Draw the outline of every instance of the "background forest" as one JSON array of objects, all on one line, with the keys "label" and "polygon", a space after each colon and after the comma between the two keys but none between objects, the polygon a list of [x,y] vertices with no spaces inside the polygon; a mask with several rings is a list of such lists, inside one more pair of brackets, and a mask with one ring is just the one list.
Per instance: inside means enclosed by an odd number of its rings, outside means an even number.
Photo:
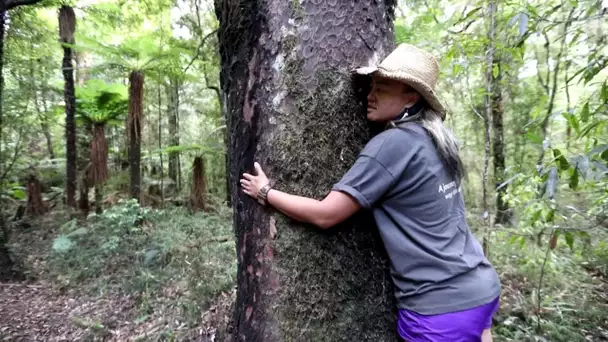
[{"label": "background forest", "polygon": [[[227,135],[219,73],[218,22],[212,0],[94,0],[70,1],[0,0],[3,48],[0,115],[0,337],[6,340],[176,340],[197,339],[212,340],[229,326],[235,297],[236,257],[227,176]],[[452,111],[445,122],[460,139],[468,176],[463,186],[470,224],[499,272],[503,283],[502,304],[493,329],[496,341],[608,341],[608,19],[608,3],[595,0],[469,1],[399,0],[395,14],[395,41],[411,43],[432,51],[440,60],[442,71],[440,91]]]}]

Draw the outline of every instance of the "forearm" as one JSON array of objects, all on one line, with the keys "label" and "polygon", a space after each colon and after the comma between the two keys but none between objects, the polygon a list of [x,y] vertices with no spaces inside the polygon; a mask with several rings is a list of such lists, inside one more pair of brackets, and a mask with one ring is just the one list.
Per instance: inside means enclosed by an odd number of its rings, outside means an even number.
[{"label": "forearm", "polygon": [[294,219],[302,222],[314,224],[323,228],[328,228],[322,223],[327,215],[327,214],[322,201],[320,201],[310,198],[293,195],[273,189],[268,192],[267,200],[269,204],[286,215]]}]

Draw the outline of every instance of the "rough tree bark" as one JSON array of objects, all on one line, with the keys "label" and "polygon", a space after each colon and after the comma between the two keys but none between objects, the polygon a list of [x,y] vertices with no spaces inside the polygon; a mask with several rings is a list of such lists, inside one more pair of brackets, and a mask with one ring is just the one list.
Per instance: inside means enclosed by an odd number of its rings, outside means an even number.
[{"label": "rough tree bark", "polygon": [[190,198],[190,207],[192,211],[206,210],[206,194],[205,165],[203,158],[200,156],[194,158],[192,169],[192,184]]},{"label": "rough tree bark", "polygon": [[43,199],[42,194],[42,186],[37,176],[34,171],[26,177],[27,189],[27,194],[26,213],[31,216],[35,217],[43,214],[47,212],[47,207]]},{"label": "rough tree bark", "polygon": [[144,75],[142,71],[131,71],[129,78],[129,97],[127,126],[128,142],[128,151],[130,183],[130,196],[140,201],[141,179],[141,125],[143,117]]},{"label": "rough tree bark", "polygon": [[502,224],[508,223],[510,219],[510,212],[508,204],[504,199],[507,189],[507,185],[501,186],[505,180],[505,156],[504,131],[503,119],[504,113],[502,90],[501,61],[500,56],[494,59],[493,69],[498,71],[492,74],[492,92],[490,96],[491,108],[492,130],[493,134],[492,139],[492,148],[494,171],[494,180],[496,192],[496,214],[495,223]]},{"label": "rough tree bark", "polygon": [[[90,158],[90,153],[79,153],[77,158],[78,176],[78,193],[79,191],[78,205],[79,209],[84,216],[87,217],[90,209],[89,196],[89,191],[92,184],[90,174],[92,164]],[[84,122],[81,126],[77,133],[77,145],[79,150],[84,151],[89,151],[92,138],[92,125],[88,122]]]},{"label": "rough tree bark", "polygon": [[[65,84],[64,89],[65,111],[66,115],[65,124],[66,148],[66,202],[68,206],[76,208],[77,157],[76,144],[76,131],[75,112],[76,108],[75,101],[74,76],[74,70],[72,61],[73,55],[72,49],[68,46],[64,44],[63,48],[64,54],[62,65],[62,70]],[[74,34],[76,22],[74,11],[71,7],[65,6],[61,6],[59,13],[59,19],[60,41],[66,44],[74,44]]]},{"label": "rough tree bark", "polygon": [[105,124],[95,124],[93,127],[93,136],[90,149],[91,153],[91,180],[95,186],[95,205],[97,214],[101,214],[103,210],[103,185],[109,177],[108,162],[108,146],[105,134]]},{"label": "rough tree bark", "polygon": [[374,55],[379,59],[391,52],[393,46],[392,18],[394,1],[278,1],[215,0],[216,13],[221,25],[218,34],[221,59],[221,79],[230,130],[230,180],[238,258],[237,293],[233,339],[252,341],[395,341],[396,336],[393,293],[386,259],[371,216],[363,213],[356,218],[325,232],[292,221],[270,210],[266,210],[239,190],[238,179],[244,171],[252,172],[253,161],[261,162],[278,189],[321,199],[352,164],[369,135],[365,119],[363,91],[355,96],[360,88],[354,86],[352,69],[368,62]]}]

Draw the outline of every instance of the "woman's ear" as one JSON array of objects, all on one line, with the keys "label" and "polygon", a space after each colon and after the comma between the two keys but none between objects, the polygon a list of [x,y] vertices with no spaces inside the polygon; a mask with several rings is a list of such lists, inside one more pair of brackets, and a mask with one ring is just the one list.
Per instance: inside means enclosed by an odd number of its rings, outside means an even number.
[{"label": "woman's ear", "polygon": [[421,96],[418,92],[414,91],[410,91],[410,92],[405,93],[405,102],[409,104],[413,105],[418,102],[421,98]]}]

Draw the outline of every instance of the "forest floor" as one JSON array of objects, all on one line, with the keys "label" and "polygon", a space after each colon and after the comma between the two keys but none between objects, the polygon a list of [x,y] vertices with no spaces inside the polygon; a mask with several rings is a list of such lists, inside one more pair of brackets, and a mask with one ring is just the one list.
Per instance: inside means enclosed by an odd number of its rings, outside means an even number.
[{"label": "forest floor", "polygon": [[[20,222],[23,226],[14,228],[11,237],[10,247],[27,279],[0,283],[0,341],[217,341],[217,331],[225,331],[231,317],[235,291],[232,279],[225,279],[224,283],[201,296],[193,296],[189,287],[170,278],[177,275],[174,267],[168,277],[151,270],[149,277],[158,279],[157,284],[146,283],[145,288],[135,288],[125,283],[137,284],[139,280],[132,276],[141,270],[141,264],[131,268],[125,263],[116,264],[118,255],[126,253],[133,244],[116,249],[113,257],[105,256],[108,260],[96,268],[94,259],[85,260],[82,264],[64,256],[71,266],[54,259],[53,246],[59,236],[64,236],[65,222],[69,221],[64,213],[57,213],[50,216],[28,222]],[[88,264],[94,272],[108,274],[108,267],[114,268],[112,276],[101,277],[79,273],[77,269]],[[74,247],[69,252],[79,259],[88,257]],[[221,236],[219,244],[230,245],[229,236]],[[223,262],[221,266],[231,273],[232,263]],[[222,261],[208,257],[204,262]],[[211,252],[218,259],[221,254]],[[211,229],[208,235],[218,233]],[[162,268],[171,268],[164,263]],[[103,235],[95,238],[104,239]]]},{"label": "forest floor", "polygon": [[[119,205],[101,217],[85,223],[70,221],[63,212],[13,226],[10,247],[25,274],[26,280],[0,284],[0,341],[224,341],[219,333],[229,327],[235,294],[234,283],[234,245],[230,237],[230,218],[224,214],[189,214],[182,211],[171,211],[161,215],[152,212],[132,211],[132,207]],[[607,274],[608,246],[601,241],[585,253],[574,251],[560,242],[545,264],[540,311],[538,304],[538,277],[546,251],[532,243],[508,242],[508,235],[497,233],[492,238],[492,262],[496,265],[502,280],[501,308],[494,322],[495,341],[608,341],[608,279]],[[104,227],[114,220],[115,226],[130,225],[131,215],[142,221],[141,229],[130,231],[127,237],[117,242],[112,236],[117,232]]]}]

